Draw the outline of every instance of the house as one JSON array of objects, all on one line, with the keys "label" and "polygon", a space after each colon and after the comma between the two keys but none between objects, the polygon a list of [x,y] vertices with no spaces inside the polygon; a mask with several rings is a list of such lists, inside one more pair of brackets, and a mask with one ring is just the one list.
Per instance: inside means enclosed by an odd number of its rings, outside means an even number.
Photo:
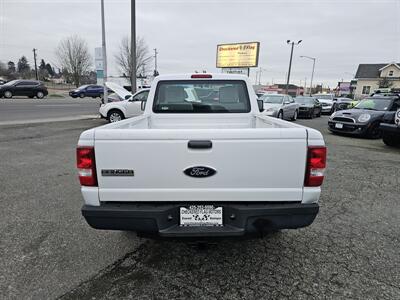
[{"label": "house", "polygon": [[400,88],[400,63],[393,63],[386,64],[388,63],[376,64],[359,64],[355,77],[357,81],[355,92],[355,98],[359,99],[369,95],[379,88]]}]

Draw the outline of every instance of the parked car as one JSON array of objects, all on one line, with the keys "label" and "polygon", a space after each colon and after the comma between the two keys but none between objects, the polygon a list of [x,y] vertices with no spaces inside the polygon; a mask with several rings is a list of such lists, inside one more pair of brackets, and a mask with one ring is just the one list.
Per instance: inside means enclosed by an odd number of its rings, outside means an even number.
[{"label": "parked car", "polygon": [[140,115],[143,113],[144,103],[147,99],[149,93],[149,89],[143,89],[139,91],[133,95],[122,87],[114,83],[108,82],[107,81],[106,85],[109,89],[113,90],[118,98],[124,100],[111,102],[105,104],[101,104],[99,111],[101,117],[107,119],[111,123],[113,123],[128,118]]},{"label": "parked car", "polygon": [[[80,136],[77,148],[77,165],[84,203],[82,214],[90,226],[97,229],[135,231],[143,235],[159,235],[163,237],[182,237],[239,236],[282,229],[293,229],[308,226],[314,221],[319,209],[318,203],[326,164],[326,149],[322,134],[316,130],[269,117],[259,111],[260,107],[249,79],[243,75],[220,74],[189,74],[185,75],[160,75],[154,79],[143,115],[112,124],[86,130]],[[195,90],[205,88],[218,91],[218,99],[199,99],[189,100],[185,89]]]},{"label": "parked car", "polygon": [[341,110],[333,113],[330,117],[328,121],[329,130],[334,133],[342,133],[363,136],[371,138],[377,138],[381,137],[380,123],[381,123],[386,112],[395,111],[400,107],[400,98],[391,96],[387,97],[383,96],[379,97],[375,96],[365,98],[356,105],[353,109],[345,110]]},{"label": "parked car", "polygon": [[0,97],[11,98],[14,96],[26,96],[30,98],[35,98],[41,99],[48,95],[48,89],[44,86],[42,82],[33,80],[12,80],[0,86]]},{"label": "parked car", "polygon": [[296,96],[298,97],[294,98],[295,102],[299,104],[299,116],[307,117],[312,119],[312,118],[321,116],[322,106],[320,102],[315,98],[314,97],[300,96]]},{"label": "parked car", "polygon": [[312,96],[314,97],[320,102],[322,106],[322,111],[320,111],[324,114],[331,114],[333,111],[333,106],[334,98],[335,98],[334,94],[327,94],[322,93],[318,94],[313,94]]},{"label": "parked car", "polygon": [[353,100],[353,99],[341,97],[337,97],[339,98],[335,98],[332,107],[332,112],[334,112],[340,110],[350,109],[355,106],[358,102]]},{"label": "parked car", "polygon": [[396,112],[389,112],[384,115],[382,122],[380,125],[380,127],[382,134],[382,138],[384,143],[389,146],[400,146],[400,107],[399,107]]},{"label": "parked car", "polygon": [[72,98],[76,98],[78,97],[82,98],[87,97],[98,98],[96,97],[102,98],[104,93],[104,87],[99,85],[83,85],[78,88],[69,92],[69,94]]},{"label": "parked car", "polygon": [[263,113],[269,116],[284,119],[296,120],[299,112],[299,104],[294,101],[290,95],[280,94],[263,94],[259,99],[263,101],[264,105],[264,111]]}]

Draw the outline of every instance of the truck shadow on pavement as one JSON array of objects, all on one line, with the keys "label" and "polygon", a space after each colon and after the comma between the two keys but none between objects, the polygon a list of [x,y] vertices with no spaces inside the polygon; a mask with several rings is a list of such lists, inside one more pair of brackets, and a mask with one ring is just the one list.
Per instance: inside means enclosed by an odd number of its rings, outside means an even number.
[{"label": "truck shadow on pavement", "polygon": [[[322,275],[323,269],[330,268],[336,271],[334,276],[342,277],[340,281],[345,281],[350,274],[344,270],[339,273],[336,263],[331,264],[322,260],[316,261],[317,232],[309,230],[273,232],[261,239],[232,240],[221,240],[202,249],[192,247],[191,243],[175,241],[160,241],[143,239],[143,243],[135,250],[106,268],[90,279],[64,295],[59,299],[191,299],[195,298],[214,299],[227,299],[242,298],[251,299],[293,297],[297,298],[319,293],[318,281],[331,279],[331,272],[328,277]],[[133,238],[133,234],[121,233],[129,236]],[[324,248],[320,240],[319,245]]]}]

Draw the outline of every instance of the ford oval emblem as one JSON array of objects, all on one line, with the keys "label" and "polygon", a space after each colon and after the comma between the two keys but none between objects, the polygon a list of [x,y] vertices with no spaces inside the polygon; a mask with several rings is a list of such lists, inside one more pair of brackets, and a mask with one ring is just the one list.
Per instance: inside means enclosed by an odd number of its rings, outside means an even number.
[{"label": "ford oval emblem", "polygon": [[200,178],[213,176],[217,171],[214,169],[209,167],[203,166],[193,166],[195,167],[190,167],[184,170],[183,172],[188,176],[192,177],[196,177]]}]

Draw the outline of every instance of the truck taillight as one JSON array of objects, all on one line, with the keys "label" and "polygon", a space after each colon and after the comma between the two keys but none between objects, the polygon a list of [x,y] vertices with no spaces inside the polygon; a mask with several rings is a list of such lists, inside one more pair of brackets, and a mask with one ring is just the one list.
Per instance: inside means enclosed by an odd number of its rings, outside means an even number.
[{"label": "truck taillight", "polygon": [[94,147],[84,146],[77,148],[77,165],[80,183],[83,186],[97,186],[96,166],[95,162],[95,158]]},{"label": "truck taillight", "polygon": [[308,146],[307,162],[305,178],[305,182],[304,185],[310,187],[321,186],[324,178],[324,173],[326,165],[326,159],[327,151],[326,147],[322,146]]}]

